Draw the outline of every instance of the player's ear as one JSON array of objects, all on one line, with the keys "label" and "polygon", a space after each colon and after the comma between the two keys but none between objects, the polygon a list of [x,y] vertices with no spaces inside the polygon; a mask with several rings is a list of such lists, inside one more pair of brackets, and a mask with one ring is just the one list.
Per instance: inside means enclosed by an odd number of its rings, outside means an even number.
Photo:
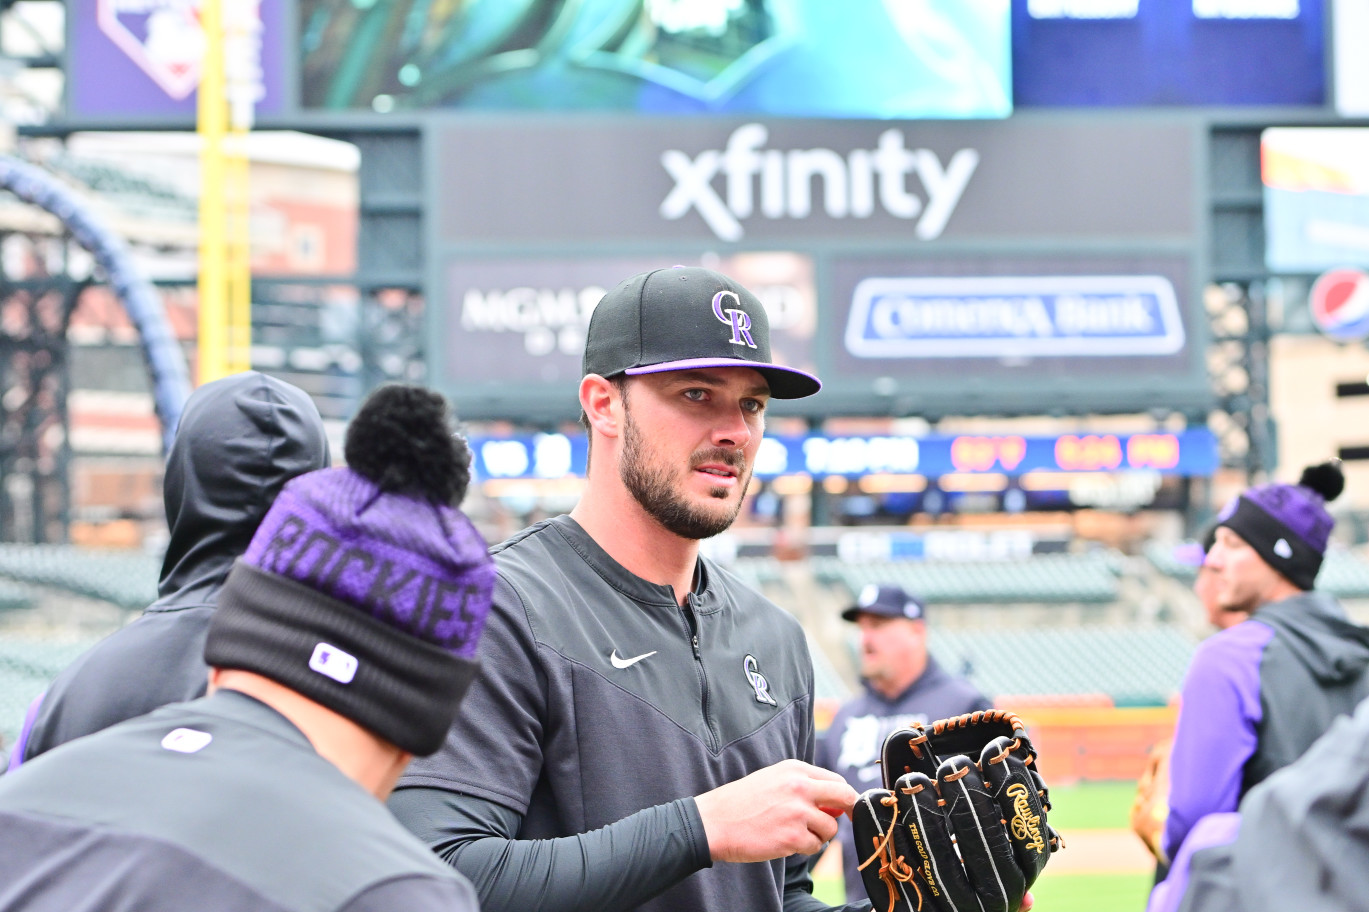
[{"label": "player's ear", "polygon": [[588,374],[582,379],[579,390],[580,403],[590,430],[606,437],[618,437],[622,420],[621,395],[618,386],[609,380],[597,374]]}]

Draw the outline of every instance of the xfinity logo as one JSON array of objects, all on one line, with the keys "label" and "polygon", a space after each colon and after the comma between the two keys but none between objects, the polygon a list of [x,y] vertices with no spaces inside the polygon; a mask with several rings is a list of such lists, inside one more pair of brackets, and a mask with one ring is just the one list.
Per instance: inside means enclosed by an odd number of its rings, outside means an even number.
[{"label": "xfinity logo", "polygon": [[[890,129],[881,134],[875,149],[855,149],[845,156],[826,148],[783,151],[763,148],[769,137],[766,126],[754,122],[735,129],[723,150],[706,150],[693,157],[675,148],[664,152],[660,161],[675,183],[658,210],[665,219],[676,220],[695,209],[715,234],[724,241],[738,241],[744,236],[742,222],[757,212],[769,219],[808,217],[813,209],[814,179],[819,177],[823,210],[832,218],[868,218],[874,214],[877,204],[890,216],[915,221],[915,236],[928,241],[941,235],[979,162],[979,153],[973,148],[960,149],[945,163],[929,148],[907,149],[901,129]],[[916,176],[921,186],[920,194],[910,187],[908,176]],[[713,182],[722,173],[724,192],[720,195]]]}]

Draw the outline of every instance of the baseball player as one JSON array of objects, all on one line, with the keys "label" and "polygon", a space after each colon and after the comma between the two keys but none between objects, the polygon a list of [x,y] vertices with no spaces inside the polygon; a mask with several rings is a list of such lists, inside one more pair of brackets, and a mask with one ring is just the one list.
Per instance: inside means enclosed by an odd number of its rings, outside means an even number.
[{"label": "baseball player", "polygon": [[1369,793],[1369,772],[1362,758],[1369,754],[1369,703],[1366,699],[1350,717],[1342,716],[1297,760],[1249,791],[1236,812],[1215,813],[1202,818],[1184,841],[1169,878],[1152,892],[1147,912],[1274,912],[1292,905],[1309,912],[1369,912],[1369,841],[1365,824],[1365,800]]},{"label": "baseball player", "polygon": [[218,596],[235,559],[242,555],[261,520],[286,481],[329,464],[329,449],[321,417],[309,396],[292,385],[252,370],[205,384],[190,396],[166,460],[164,496],[170,536],[158,589],[160,597],[137,620],[101,641],[65,669],[30,709],[10,760],[13,767],[63,743],[174,702],[193,699],[205,693],[207,670],[202,657],[204,641]]},{"label": "baseball player", "polygon": [[589,324],[579,396],[591,444],[587,486],[573,513],[538,523],[493,549],[498,572],[492,613],[482,645],[484,666],[442,751],[410,768],[389,802],[397,817],[474,883],[485,910],[790,910],[824,908],[811,895],[806,858],[836,834],[835,816],[853,808],[856,792],[836,774],[810,764],[814,749],[812,665],[799,623],[699,553],[699,541],[727,529],[741,508],[763,432],[767,402],[816,394],[818,379],[772,361],[766,313],[754,294],[726,276],[705,269],[676,267],[635,275],[604,295]]},{"label": "baseball player", "polygon": [[[840,707],[817,751],[819,765],[840,773],[859,793],[880,785],[880,750],[889,734],[895,730],[993,707],[969,682],[945,671],[928,652],[924,605],[899,586],[871,584],[860,593],[855,603],[842,612],[843,619],[859,626],[861,647],[860,662],[864,692]],[[848,818],[841,819],[839,835],[848,902],[866,898],[858,866],[871,854],[858,852]]]},{"label": "baseball player", "polygon": [[223,585],[204,645],[211,694],[193,702],[173,704],[52,750],[0,779],[0,909],[4,912],[103,912],[114,909],[291,912],[475,912],[478,904],[468,883],[395,822],[382,803],[412,755],[431,753],[441,745],[476,667],[474,654],[489,607],[494,571],[484,541],[456,507],[468,483],[469,452],[452,433],[443,399],[427,389],[393,386],[373,393],[347,432],[347,467],[315,471],[287,483]]},{"label": "baseball player", "polygon": [[1216,602],[1224,611],[1250,612],[1250,619],[1223,630],[1199,645],[1185,678],[1171,759],[1169,809],[1164,836],[1165,857],[1173,859],[1191,829],[1204,815],[1235,810],[1241,797],[1255,785],[1300,756],[1329,726],[1337,715],[1348,714],[1369,691],[1369,630],[1349,621],[1335,599],[1312,590],[1334,523],[1324,504],[1338,496],[1345,483],[1338,464],[1328,463],[1305,470],[1298,485],[1270,484],[1246,490],[1221,513],[1206,563],[1215,575]]},{"label": "baseball player", "polygon": [[[1168,738],[1153,746],[1148,756],[1146,767],[1138,782],[1137,792],[1130,813],[1131,826],[1157,860],[1156,881],[1163,880],[1168,871],[1168,863],[1161,847],[1168,810],[1170,753],[1173,741]],[[1248,619],[1249,611],[1241,607],[1225,607],[1219,602],[1217,586],[1219,579],[1215,567],[1207,563],[1206,556],[1215,544],[1216,525],[1205,534],[1202,543],[1189,543],[1175,548],[1174,559],[1195,567],[1195,577],[1192,588],[1209,623],[1220,632]]]}]

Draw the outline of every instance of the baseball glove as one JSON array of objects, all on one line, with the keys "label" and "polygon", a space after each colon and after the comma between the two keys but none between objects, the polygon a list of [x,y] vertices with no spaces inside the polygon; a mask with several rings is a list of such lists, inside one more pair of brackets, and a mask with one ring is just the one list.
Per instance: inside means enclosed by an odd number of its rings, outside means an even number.
[{"label": "baseball glove", "polygon": [[1016,912],[1051,855],[1063,845],[1047,821],[1048,793],[1035,767],[1036,755],[1019,718],[1009,711],[976,712],[892,733],[885,742],[881,757],[885,787],[862,793],[852,813],[855,841],[864,860],[861,868],[865,887],[877,910],[912,912],[926,907],[935,912]]}]

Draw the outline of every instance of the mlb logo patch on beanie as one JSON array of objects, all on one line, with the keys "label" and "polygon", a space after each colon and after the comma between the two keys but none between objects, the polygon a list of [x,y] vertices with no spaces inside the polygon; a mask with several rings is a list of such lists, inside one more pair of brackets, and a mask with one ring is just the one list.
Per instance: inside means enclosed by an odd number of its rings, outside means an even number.
[{"label": "mlb logo patch on beanie", "polygon": [[348,429],[345,452],[349,465],[305,474],[286,484],[228,578],[210,628],[204,656],[211,666],[250,670],[283,684],[346,717],[412,754],[427,755],[439,748],[476,669],[475,651],[490,609],[495,570],[484,540],[458,506],[469,481],[470,454],[464,440],[454,434],[445,401],[436,393],[416,386],[381,387],[366,401]]}]

